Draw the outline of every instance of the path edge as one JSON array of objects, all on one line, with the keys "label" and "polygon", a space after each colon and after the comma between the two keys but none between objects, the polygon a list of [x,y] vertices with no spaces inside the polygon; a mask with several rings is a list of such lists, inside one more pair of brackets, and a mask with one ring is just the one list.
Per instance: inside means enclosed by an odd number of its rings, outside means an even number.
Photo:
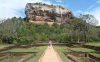
[{"label": "path edge", "polygon": [[44,56],[46,51],[48,47],[47,47],[40,57],[38,61],[39,62],[41,62],[43,57]]},{"label": "path edge", "polygon": [[60,56],[56,50],[54,48],[53,46],[53,48],[57,56],[60,61],[61,62],[63,62],[62,58]]}]

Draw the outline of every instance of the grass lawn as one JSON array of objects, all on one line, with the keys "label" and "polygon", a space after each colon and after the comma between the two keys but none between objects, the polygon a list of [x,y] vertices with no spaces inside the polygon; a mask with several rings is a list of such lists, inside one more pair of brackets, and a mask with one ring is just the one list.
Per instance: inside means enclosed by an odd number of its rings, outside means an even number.
[{"label": "grass lawn", "polygon": [[[27,48],[14,48],[8,51],[13,52],[37,52],[35,56],[27,61],[28,62],[37,62],[41,56],[41,55],[44,51],[46,47],[44,46],[39,46],[41,47],[37,47],[33,48],[35,47]],[[2,60],[0,60],[0,62],[19,62],[17,61],[21,60],[22,56],[24,58],[32,57],[31,56],[35,54],[32,53],[30,54],[29,54],[18,56],[12,56],[14,55],[10,56],[6,56],[9,57]]]},{"label": "grass lawn", "polygon": [[25,59],[32,56],[34,54],[27,54],[28,55],[15,56],[17,55],[8,56],[7,54],[6,58],[5,58],[1,60],[0,61],[1,62],[17,62],[21,60],[22,58],[26,58]]},{"label": "grass lawn", "polygon": [[67,59],[67,55],[66,57],[64,53],[65,50],[63,49],[67,49],[65,45],[64,47],[58,46],[54,46],[55,49],[58,53],[63,61],[64,62],[74,62],[72,61],[68,58]]},{"label": "grass lawn", "polygon": [[90,49],[86,48],[82,48],[81,47],[77,48],[67,48],[73,51],[80,52],[95,52],[95,50]]},{"label": "grass lawn", "polygon": [[13,46],[14,45],[6,44],[0,44],[0,49],[2,49],[9,46]]},{"label": "grass lawn", "polygon": [[[0,60],[0,62],[18,62],[22,57],[23,56],[25,58],[27,58],[35,54],[27,54],[25,55],[18,56],[14,55],[10,56],[6,55],[7,58],[6,58],[2,60]],[[29,48],[15,48],[7,50],[10,52],[39,52],[38,49],[40,47],[34,48],[36,47],[33,47]],[[0,45],[1,47],[2,48],[10,46],[13,46],[11,45]]]},{"label": "grass lawn", "polygon": [[92,55],[98,58],[100,58],[100,54],[96,53],[89,53]]},{"label": "grass lawn", "polygon": [[1,60],[0,61],[1,62],[18,62],[22,56],[10,56],[6,55],[6,58],[5,58]]},{"label": "grass lawn", "polygon": [[37,52],[38,51],[38,47],[35,48],[33,47],[29,48],[14,48],[10,50],[7,51],[14,52]]},{"label": "grass lawn", "polygon": [[85,44],[87,45],[98,46],[100,46],[100,42],[92,42],[90,43]]},{"label": "grass lawn", "polygon": [[90,58],[81,57],[78,59],[81,60],[83,62],[95,62],[89,59]]},{"label": "grass lawn", "polygon": [[38,53],[35,55],[37,56],[35,56],[26,62],[37,62],[45,50],[46,48],[46,46],[41,46],[39,47],[38,48]]}]

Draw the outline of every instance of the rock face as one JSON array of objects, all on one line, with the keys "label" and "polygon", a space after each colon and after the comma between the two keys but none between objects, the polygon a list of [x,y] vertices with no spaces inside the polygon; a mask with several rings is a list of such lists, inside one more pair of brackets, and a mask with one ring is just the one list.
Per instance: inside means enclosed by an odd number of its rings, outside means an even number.
[{"label": "rock face", "polygon": [[50,5],[39,3],[27,3],[25,9],[26,18],[29,22],[32,21],[43,21],[56,22],[66,22],[72,17],[72,13],[67,9],[66,9],[61,6],[56,6]]}]

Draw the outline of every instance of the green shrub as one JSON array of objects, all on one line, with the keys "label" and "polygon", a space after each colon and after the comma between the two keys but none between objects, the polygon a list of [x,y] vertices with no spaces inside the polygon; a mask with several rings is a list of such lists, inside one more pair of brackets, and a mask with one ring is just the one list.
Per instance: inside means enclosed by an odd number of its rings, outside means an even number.
[{"label": "green shrub", "polygon": [[26,38],[24,37],[20,37],[19,39],[19,43],[22,44],[28,44],[28,42]]}]

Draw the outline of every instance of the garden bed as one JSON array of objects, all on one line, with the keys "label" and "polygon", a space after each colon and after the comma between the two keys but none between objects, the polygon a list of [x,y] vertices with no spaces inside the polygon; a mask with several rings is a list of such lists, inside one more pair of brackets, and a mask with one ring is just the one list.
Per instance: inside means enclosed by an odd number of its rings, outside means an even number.
[{"label": "garden bed", "polygon": [[65,51],[69,52],[69,49],[68,51],[66,46],[54,46],[55,50],[57,51],[61,58],[62,58],[63,62],[73,62],[73,60],[69,59],[63,52]]},{"label": "garden bed", "polygon": [[[13,53],[9,52],[11,53],[6,52],[8,53],[5,58],[1,59],[0,62],[20,62],[18,61],[23,62],[24,62],[28,60],[28,58],[35,56],[35,54],[31,53],[22,53],[18,52],[18,53],[13,52],[15,53],[11,52]],[[23,58],[24,58],[24,59],[23,60]]]},{"label": "garden bed", "polygon": [[22,48],[18,47],[14,47],[10,49],[5,51],[5,52],[0,53],[0,62],[26,62],[32,58],[32,59],[36,57],[38,55],[36,54],[40,52],[40,49],[44,48],[43,51],[45,48],[41,46],[42,47],[34,47],[26,48],[20,47]]},{"label": "garden bed", "polygon": [[0,47],[0,52],[6,51],[17,46],[13,45],[0,45],[1,49]]},{"label": "garden bed", "polygon": [[87,45],[94,46],[100,47],[100,42],[94,42],[90,43],[85,44]]},{"label": "garden bed", "polygon": [[64,53],[67,57],[75,62],[95,62],[99,61],[94,58],[92,58],[91,59],[90,54],[81,52],[64,52]]},{"label": "garden bed", "polygon": [[13,48],[7,51],[10,52],[37,52],[38,50],[37,46],[35,49],[35,47],[31,47],[29,48]]},{"label": "garden bed", "polygon": [[74,52],[97,52],[95,50],[87,48],[83,48],[80,47],[76,48],[67,48],[70,50]]},{"label": "garden bed", "polygon": [[92,43],[88,43],[82,46],[83,47],[93,49],[100,52],[100,42],[94,42]]},{"label": "garden bed", "polygon": [[100,62],[100,54],[96,53],[90,53],[89,57],[96,60],[98,62]]},{"label": "garden bed", "polygon": [[[100,60],[100,54],[97,54],[97,51],[93,50],[94,49],[84,48],[67,48],[72,52],[64,52],[67,57],[69,53],[71,55],[72,55],[76,57],[77,57],[81,58],[78,60],[82,60],[84,62],[87,61],[85,62],[90,62],[88,61],[93,62],[99,62]],[[83,58],[84,59],[82,59],[82,58]]]}]

